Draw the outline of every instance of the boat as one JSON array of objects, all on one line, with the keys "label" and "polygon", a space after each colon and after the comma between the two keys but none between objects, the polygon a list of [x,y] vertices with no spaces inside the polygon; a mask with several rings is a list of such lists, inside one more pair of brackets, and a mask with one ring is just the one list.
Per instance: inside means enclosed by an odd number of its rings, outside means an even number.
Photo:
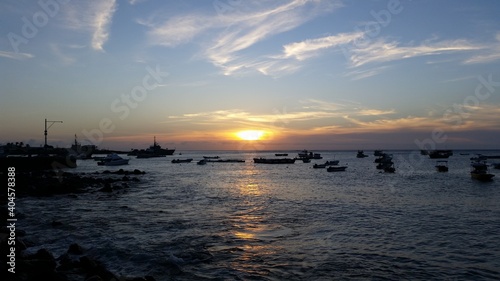
[{"label": "boat", "polygon": [[175,151],[175,149],[170,149],[162,148],[156,141],[156,137],[154,137],[154,140],[153,145],[146,149],[134,149],[126,155],[131,156],[136,156],[140,158],[164,157],[168,155],[172,155]]},{"label": "boat", "polygon": [[187,158],[189,159],[174,159],[170,162],[175,163],[188,163],[192,162],[193,159],[191,158]]},{"label": "boat", "polygon": [[322,159],[322,157],[320,153],[314,153],[307,150],[302,150],[302,151],[298,153],[298,158],[301,159]]},{"label": "boat", "polygon": [[339,160],[332,160],[331,161],[327,161],[326,160],[325,165],[329,166],[327,165],[337,165],[339,164]]},{"label": "boat", "polygon": [[363,153],[365,152],[362,150],[358,150],[356,157],[359,158],[364,158],[369,156]]},{"label": "boat", "polygon": [[253,158],[254,163],[271,164],[291,164],[295,163],[296,159],[292,158],[265,158],[259,157],[261,158]]},{"label": "boat", "polygon": [[395,173],[395,169],[394,164],[392,161],[388,163],[385,163],[383,169],[385,173]]},{"label": "boat", "polygon": [[94,145],[82,145],[77,141],[77,137],[75,134],[75,138],[74,143],[71,147],[69,153],[74,156],[78,159],[82,160],[87,159],[92,159],[92,155],[96,149],[97,147]]},{"label": "boat", "polygon": [[391,161],[393,157],[392,154],[382,153],[384,154],[379,155],[374,161],[374,163],[382,163]]},{"label": "boat", "polygon": [[429,151],[428,155],[431,159],[448,158],[453,155],[453,154],[452,150],[432,150],[434,151]]},{"label": "boat", "polygon": [[242,163],[246,161],[242,159],[206,159],[205,158],[206,162],[215,163]]},{"label": "boat", "polygon": [[126,165],[129,163],[129,159],[125,158],[123,158],[117,154],[115,153],[111,153],[113,154],[108,154],[105,158],[97,163],[100,166],[113,166]]},{"label": "boat", "polygon": [[314,163],[313,168],[326,168],[327,165],[325,164],[315,164]]},{"label": "boat", "polygon": [[347,168],[347,166],[329,166],[327,169],[328,172],[334,172],[345,171]]},{"label": "boat", "polygon": [[288,153],[275,153],[275,156],[288,156]]},{"label": "boat", "polygon": [[203,156],[204,159],[218,159],[221,157],[217,156]]},{"label": "boat", "polygon": [[198,165],[203,165],[207,164],[207,160],[206,159],[202,159],[197,162]]},{"label": "boat", "polygon": [[374,156],[383,156],[384,154],[385,153],[381,150],[374,150]]},{"label": "boat", "polygon": [[435,166],[438,172],[448,172],[449,168],[448,170],[448,161],[444,160],[439,160],[437,161]]},{"label": "boat", "polygon": [[471,164],[472,169],[470,173],[471,174],[471,178],[481,181],[490,181],[495,175],[488,173],[488,166],[485,161],[476,161],[472,163]]}]

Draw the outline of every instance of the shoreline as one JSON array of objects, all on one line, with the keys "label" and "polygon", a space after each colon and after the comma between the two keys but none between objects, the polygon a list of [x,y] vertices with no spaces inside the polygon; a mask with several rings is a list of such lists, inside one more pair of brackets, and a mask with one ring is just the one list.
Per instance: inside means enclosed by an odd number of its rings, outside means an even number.
[{"label": "shoreline", "polygon": [[[93,257],[77,243],[70,243],[66,252],[57,257],[42,245],[38,245],[28,239],[26,231],[16,226],[14,222],[10,222],[9,228],[9,221],[16,221],[25,215],[13,209],[9,209],[7,202],[12,199],[5,193],[1,193],[0,198],[3,207],[0,213],[0,218],[7,223],[0,232],[0,254],[7,258],[7,262],[2,264],[0,268],[6,275],[8,280],[18,281],[41,280],[70,281],[113,281],[156,281],[153,276],[119,276],[107,269],[100,260]],[[100,172],[75,174],[67,172],[57,173],[51,170],[26,172],[20,172],[16,174],[15,198],[30,197],[48,197],[60,195],[77,196],[82,194],[98,192],[109,193],[125,191],[132,184],[140,181],[139,176],[145,174],[145,171],[135,170],[129,171],[121,169],[114,171],[107,170]],[[54,228],[63,224],[59,221],[54,220],[45,226]],[[5,178],[7,174],[1,174],[0,178]]]}]

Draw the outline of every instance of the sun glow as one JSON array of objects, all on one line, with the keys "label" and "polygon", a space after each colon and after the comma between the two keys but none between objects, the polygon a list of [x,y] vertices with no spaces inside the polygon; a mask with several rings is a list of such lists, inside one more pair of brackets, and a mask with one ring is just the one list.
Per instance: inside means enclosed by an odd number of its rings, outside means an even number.
[{"label": "sun glow", "polygon": [[260,130],[244,130],[246,131],[241,131],[237,133],[236,132],[236,136],[243,140],[253,141],[256,140],[262,139],[262,138],[265,134],[265,132]]}]

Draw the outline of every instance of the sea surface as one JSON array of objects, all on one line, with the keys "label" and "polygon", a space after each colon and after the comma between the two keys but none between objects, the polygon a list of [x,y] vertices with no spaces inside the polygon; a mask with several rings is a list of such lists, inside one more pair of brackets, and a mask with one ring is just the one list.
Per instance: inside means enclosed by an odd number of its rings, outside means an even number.
[{"label": "sea surface", "polygon": [[[61,195],[43,198],[18,198],[16,207],[23,215],[17,226],[25,230],[29,239],[58,255],[63,254],[71,243],[77,243],[85,249],[87,254],[100,260],[115,274],[126,276],[152,276],[157,280],[494,280],[500,280],[500,170],[489,169],[496,176],[492,182],[480,182],[470,178],[470,158],[476,153],[500,156],[500,151],[457,151],[448,159],[449,173],[438,173],[435,168],[436,160],[420,155],[419,151],[388,151],[394,158],[396,173],[389,174],[375,168],[373,151],[365,151],[367,158],[356,158],[356,151],[317,151],[324,159],[285,165],[254,164],[253,157],[275,158],[274,152],[189,151],[163,158],[137,159],[131,155],[130,165],[115,167],[98,166],[94,160],[79,160],[77,168],[68,171],[77,173],[124,169],[128,170],[139,169],[146,172],[137,183],[131,183],[129,188],[111,193],[96,192],[73,195]],[[313,163],[323,163],[327,160],[340,160],[339,165],[349,166],[345,172],[329,172],[325,169],[312,169]],[[205,156],[218,156],[222,159],[244,159],[245,163],[221,163],[195,164]],[[191,163],[171,164],[173,158],[194,158]],[[58,227],[49,226],[53,220],[64,223]],[[286,151],[292,159],[299,151]]]}]

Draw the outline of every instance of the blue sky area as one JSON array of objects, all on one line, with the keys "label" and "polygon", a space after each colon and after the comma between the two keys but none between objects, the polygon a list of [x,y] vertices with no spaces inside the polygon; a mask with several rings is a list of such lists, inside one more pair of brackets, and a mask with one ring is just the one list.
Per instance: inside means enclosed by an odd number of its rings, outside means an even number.
[{"label": "blue sky area", "polygon": [[[104,148],[120,149],[141,148],[152,143],[154,135],[163,147],[175,147],[179,150],[198,149],[345,149],[500,148],[500,1],[431,0],[374,0],[370,1],[304,0],[272,1],[214,0],[159,1],[150,0],[106,1],[49,0],[31,1],[5,0],[0,3],[0,60],[1,66],[0,143],[21,141],[37,146],[43,144],[44,119],[64,121],[49,128],[49,144],[64,147],[73,142],[75,133],[82,144],[92,143]],[[242,140],[236,133],[246,130],[258,130],[259,141]]]}]

